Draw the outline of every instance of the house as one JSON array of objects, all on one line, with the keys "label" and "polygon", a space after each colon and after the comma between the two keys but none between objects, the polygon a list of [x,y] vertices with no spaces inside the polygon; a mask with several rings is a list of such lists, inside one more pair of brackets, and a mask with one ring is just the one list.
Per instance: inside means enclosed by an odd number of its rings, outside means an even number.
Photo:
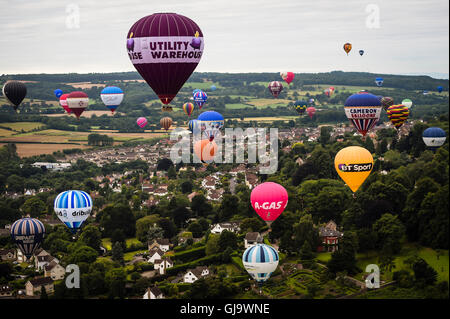
[{"label": "house", "polygon": [[157,270],[159,269],[159,273],[163,275],[164,273],[165,275],[165,269],[167,269],[173,267],[173,261],[168,257],[164,257],[161,259],[156,259],[154,262],[154,269]]},{"label": "house", "polygon": [[337,230],[337,225],[334,221],[330,220],[324,227],[319,227],[319,235],[322,244],[317,247],[317,251],[319,252],[326,251],[333,252],[338,249],[339,239],[343,237],[343,233]]},{"label": "house", "polygon": [[54,285],[53,280],[49,277],[40,277],[28,281],[25,285],[26,291],[26,295],[29,296],[33,296],[37,293],[39,295],[41,291],[41,287],[44,287],[48,295],[49,294],[54,292]]},{"label": "house", "polygon": [[150,251],[154,249],[155,248],[157,248],[164,252],[165,252],[169,251],[170,247],[170,243],[169,239],[157,239],[153,241],[153,243],[148,246],[148,250]]},{"label": "house", "polygon": [[206,198],[209,200],[216,201],[220,201],[222,199],[224,191],[224,189],[220,188],[222,189],[213,189],[209,191],[208,190],[208,194]]},{"label": "house", "polygon": [[9,285],[5,284],[0,284],[0,297],[8,297],[12,296],[13,290]]},{"label": "house", "polygon": [[210,272],[209,273],[209,269],[205,266],[199,266],[194,269],[188,269],[187,273],[184,275],[183,279],[184,283],[192,283],[196,281],[201,278],[208,276]]},{"label": "house", "polygon": [[263,239],[259,232],[250,232],[248,233],[247,233],[244,239],[244,242],[245,248],[256,245],[257,243],[261,243],[263,240]]},{"label": "house", "polygon": [[217,181],[215,177],[211,176],[207,176],[202,182],[202,188],[209,190],[210,189],[215,189],[215,186]]},{"label": "house", "polygon": [[35,267],[37,271],[38,271],[44,270],[44,267],[48,265],[53,261],[56,263],[59,263],[59,260],[56,258],[52,256],[44,250],[42,250],[42,251],[35,255]]},{"label": "house", "polygon": [[155,260],[160,259],[162,259],[164,252],[158,248],[153,248],[153,249],[149,251],[149,257],[147,261],[154,264]]},{"label": "house", "polygon": [[16,260],[16,250],[14,249],[0,249],[0,260],[3,261],[12,261]]},{"label": "house", "polygon": [[245,175],[245,182],[247,186],[249,189],[253,189],[258,183],[258,178],[255,174],[249,173]]},{"label": "house", "polygon": [[193,192],[187,196],[190,202],[192,202],[192,200],[195,196],[200,195],[200,193],[194,192]]},{"label": "house", "polygon": [[66,272],[64,267],[63,267],[53,260],[49,264],[44,267],[44,277],[50,277],[54,280],[60,280],[64,279],[65,275]]},{"label": "house", "polygon": [[240,230],[239,225],[238,223],[233,222],[229,222],[227,223],[220,223],[212,225],[211,226],[211,233],[216,234],[220,234],[225,230],[237,233]]},{"label": "house", "polygon": [[143,297],[143,299],[163,299],[165,298],[163,294],[159,288],[157,287],[149,287]]}]

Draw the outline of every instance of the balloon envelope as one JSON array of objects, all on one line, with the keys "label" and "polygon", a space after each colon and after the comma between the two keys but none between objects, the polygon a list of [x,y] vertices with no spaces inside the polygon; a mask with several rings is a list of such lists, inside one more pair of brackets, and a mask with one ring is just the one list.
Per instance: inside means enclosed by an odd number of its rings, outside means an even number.
[{"label": "balloon envelope", "polygon": [[283,88],[282,84],[278,81],[273,81],[269,83],[268,88],[272,95],[276,98],[277,98],[283,89]]},{"label": "balloon envelope", "polygon": [[376,85],[380,87],[380,85],[381,87],[384,81],[383,78],[379,77],[375,79],[375,81]]},{"label": "balloon envelope", "polygon": [[200,128],[203,133],[205,137],[212,141],[216,136],[220,134],[220,130],[224,127],[224,117],[220,113],[213,111],[207,111],[200,114],[197,119],[199,122]]},{"label": "balloon envelope", "polygon": [[23,218],[18,220],[13,223],[10,230],[12,239],[16,244],[21,251],[26,257],[28,259],[34,254],[35,250],[39,247],[43,240],[45,233],[45,228],[42,222],[37,219],[33,218]]},{"label": "balloon envelope", "polygon": [[270,223],[274,221],[279,217],[286,207],[288,202],[288,194],[286,190],[283,186],[273,182],[266,182],[257,186],[252,190],[250,198],[252,206],[256,212],[265,222]]},{"label": "balloon envelope", "polygon": [[127,36],[127,47],[129,58],[139,73],[158,96],[163,104],[169,104],[195,69],[199,62],[202,56],[204,45],[203,35],[198,25],[192,20],[184,16],[174,13],[157,13],[144,17],[137,21],[130,29]]},{"label": "balloon envelope", "polygon": [[76,92],[71,92],[66,98],[69,109],[75,114],[78,119],[80,116],[88,106],[89,102],[89,99],[87,95],[83,92],[79,91],[74,91]]},{"label": "balloon envelope", "polygon": [[211,85],[210,89],[211,91],[215,91],[217,89],[215,85]]},{"label": "balloon envelope", "polygon": [[197,141],[194,145],[194,152],[195,154],[202,162],[207,163],[212,162],[217,152],[218,147],[216,143],[212,141],[206,139],[202,139],[204,140]]},{"label": "balloon envelope", "polygon": [[21,82],[17,81],[9,81],[4,84],[2,91],[3,95],[9,103],[13,106],[14,110],[17,110],[18,107],[25,97],[27,93],[27,89],[25,84]]},{"label": "balloon envelope", "polygon": [[399,129],[407,119],[409,115],[409,109],[405,106],[401,104],[399,105],[394,105],[390,106],[387,110],[387,113],[388,117],[397,130],[398,129]]},{"label": "balloon envelope", "polygon": [[437,89],[440,94],[443,90],[443,87],[442,86],[438,86]]},{"label": "balloon envelope", "polygon": [[188,103],[184,103],[182,108],[183,108],[184,111],[186,115],[190,116],[194,110],[195,108],[194,104],[189,102]]},{"label": "balloon envelope", "polygon": [[381,115],[381,110],[382,108],[380,99],[376,96],[372,94],[368,93],[360,94],[362,93],[358,93],[350,96],[346,101],[344,107],[346,116],[356,129],[364,136],[366,135],[368,131],[374,127],[378,121]]},{"label": "balloon envelope", "polygon": [[207,97],[206,93],[200,90],[199,90],[193,94],[193,97],[194,101],[199,108],[200,109],[201,109],[206,101],[207,101]]},{"label": "balloon envelope", "polygon": [[279,256],[277,251],[272,247],[268,245],[259,243],[249,247],[243,252],[242,260],[244,267],[253,279],[256,280],[259,285],[261,285],[268,280],[277,267],[279,262]]},{"label": "balloon envelope", "polygon": [[288,83],[288,85],[292,82],[295,76],[296,75],[292,72],[281,72],[280,74],[283,80],[287,83]]},{"label": "balloon envelope", "polygon": [[92,199],[89,194],[83,191],[75,190],[69,190],[59,194],[55,199],[54,204],[54,209],[55,213],[60,220],[74,233],[80,228],[82,224],[89,216],[92,210],[93,204]]},{"label": "balloon envelope", "polygon": [[188,122],[188,128],[191,132],[192,133],[199,131],[200,131],[200,127],[199,122],[197,119],[193,119]]},{"label": "balloon envelope", "polygon": [[102,90],[100,95],[103,102],[107,107],[113,114],[116,109],[121,103],[123,101],[124,95],[123,91],[119,88],[115,86],[108,86],[110,87],[106,87]]},{"label": "balloon envelope", "polygon": [[308,103],[305,101],[296,101],[294,104],[294,108],[297,112],[297,113],[301,115],[305,113]]},{"label": "balloon envelope", "polygon": [[56,89],[55,91],[54,89],[54,93],[57,98],[59,98],[63,93],[64,92],[60,89]]},{"label": "balloon envelope", "polygon": [[407,107],[408,109],[412,107],[413,102],[409,99],[404,99],[401,104]]},{"label": "balloon envelope", "polygon": [[62,94],[60,97],[59,101],[60,105],[64,108],[66,112],[70,114],[71,112],[72,114],[72,110],[68,107],[67,98],[69,94]]},{"label": "balloon envelope", "polygon": [[315,107],[311,107],[313,106],[309,107],[306,110],[307,113],[310,118],[312,119],[316,111]]},{"label": "balloon envelope", "polygon": [[341,150],[336,154],[334,163],[336,171],[353,192],[355,193],[369,175],[373,167],[373,158],[371,154],[367,149],[357,146],[350,146]]},{"label": "balloon envelope", "polygon": [[350,43],[345,43],[343,47],[345,52],[346,52],[348,56],[348,54],[351,50],[352,48],[352,44]]},{"label": "balloon envelope", "polygon": [[432,149],[436,149],[443,145],[445,143],[446,139],[446,135],[445,131],[438,127],[431,127],[424,130],[422,137],[424,142],[426,146]]},{"label": "balloon envelope", "polygon": [[144,128],[146,126],[148,122],[146,118],[144,117],[139,117],[136,122],[137,122],[137,124],[140,128]]},{"label": "balloon envelope", "polygon": [[169,117],[163,117],[160,121],[160,123],[161,127],[165,129],[166,131],[171,127],[172,123],[172,119]]},{"label": "balloon envelope", "polygon": [[364,50],[359,50],[359,54],[362,56],[364,54]]}]

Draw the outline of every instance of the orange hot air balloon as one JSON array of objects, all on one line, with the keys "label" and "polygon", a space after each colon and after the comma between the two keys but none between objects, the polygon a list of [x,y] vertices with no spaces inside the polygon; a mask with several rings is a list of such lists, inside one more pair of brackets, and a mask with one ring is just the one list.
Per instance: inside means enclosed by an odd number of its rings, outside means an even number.
[{"label": "orange hot air balloon", "polygon": [[215,155],[216,155],[218,147],[216,143],[214,141],[206,140],[208,139],[204,139],[199,141],[194,144],[194,152],[199,159],[204,163],[207,163],[213,161]]},{"label": "orange hot air balloon", "polygon": [[160,123],[161,127],[165,129],[166,131],[171,127],[172,123],[172,119],[169,117],[163,117],[160,121]]},{"label": "orange hot air balloon", "polygon": [[350,43],[345,43],[343,47],[345,52],[346,52],[348,56],[348,54],[351,50],[352,48],[352,44]]},{"label": "orange hot air balloon", "polygon": [[335,169],[340,176],[353,192],[356,192],[370,174],[373,167],[373,158],[370,152],[365,148],[357,146],[351,146],[343,149],[338,152],[335,157]]},{"label": "orange hot air balloon", "polygon": [[397,105],[392,105],[387,109],[387,113],[388,117],[397,130],[402,126],[407,119],[409,115],[409,110],[405,105],[401,104]]}]

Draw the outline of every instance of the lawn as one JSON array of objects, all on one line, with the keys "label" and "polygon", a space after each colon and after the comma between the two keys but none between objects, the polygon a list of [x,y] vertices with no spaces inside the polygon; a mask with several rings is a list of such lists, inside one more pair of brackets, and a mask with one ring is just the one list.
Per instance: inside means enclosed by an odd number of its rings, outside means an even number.
[{"label": "lawn", "polygon": [[[102,246],[108,250],[111,250],[112,248],[111,239],[109,238],[103,238],[102,241]],[[126,244],[127,248],[134,244],[143,244],[136,238],[129,238],[127,239],[126,240]],[[138,252],[134,252],[132,253],[136,253]]]},{"label": "lawn", "polygon": [[326,264],[331,258],[332,252],[322,252],[317,254],[316,259],[324,264]]}]

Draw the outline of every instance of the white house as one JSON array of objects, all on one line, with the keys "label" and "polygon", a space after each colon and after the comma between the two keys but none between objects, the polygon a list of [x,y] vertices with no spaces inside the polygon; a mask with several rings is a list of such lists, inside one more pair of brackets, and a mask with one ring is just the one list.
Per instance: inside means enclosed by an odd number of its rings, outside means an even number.
[{"label": "white house", "polygon": [[154,264],[155,260],[160,259],[162,259],[164,252],[161,250],[157,248],[155,249],[151,249],[153,250],[149,251],[149,257],[148,262]]},{"label": "white house", "polygon": [[250,232],[248,233],[247,233],[244,240],[245,248],[247,248],[256,245],[257,243],[261,243],[263,240],[263,239],[259,232]]},{"label": "white house", "polygon": [[172,260],[168,257],[164,257],[161,259],[156,259],[154,262],[154,268],[155,270],[159,270],[159,273],[163,275],[164,274],[166,269],[173,267],[174,264],[173,264]]},{"label": "white house", "polygon": [[184,275],[183,279],[184,283],[193,283],[199,279],[203,277],[205,277],[209,275],[209,269],[205,266],[199,266],[194,269],[188,269],[187,273]]},{"label": "white house", "polygon": [[170,247],[170,243],[169,239],[157,239],[153,241],[153,243],[148,246],[148,250],[150,251],[154,249],[155,248],[157,248],[164,252],[165,252],[169,251]]},{"label": "white house", "polygon": [[149,287],[143,297],[143,299],[163,299],[165,298],[163,294],[159,288],[157,287]]},{"label": "white house", "polygon": [[215,224],[211,226],[211,233],[216,234],[220,234],[225,230],[233,232],[239,232],[240,229],[238,223],[230,222],[226,223],[221,223]]},{"label": "white house", "polygon": [[44,267],[44,277],[50,277],[55,281],[64,279],[66,271],[64,270],[66,269],[54,261],[53,260],[50,264]]},{"label": "white house", "polygon": [[38,271],[44,270],[44,267],[48,265],[53,261],[56,263],[59,263],[59,260],[56,258],[52,256],[47,252],[45,250],[41,250],[40,252],[35,255],[35,269]]}]

